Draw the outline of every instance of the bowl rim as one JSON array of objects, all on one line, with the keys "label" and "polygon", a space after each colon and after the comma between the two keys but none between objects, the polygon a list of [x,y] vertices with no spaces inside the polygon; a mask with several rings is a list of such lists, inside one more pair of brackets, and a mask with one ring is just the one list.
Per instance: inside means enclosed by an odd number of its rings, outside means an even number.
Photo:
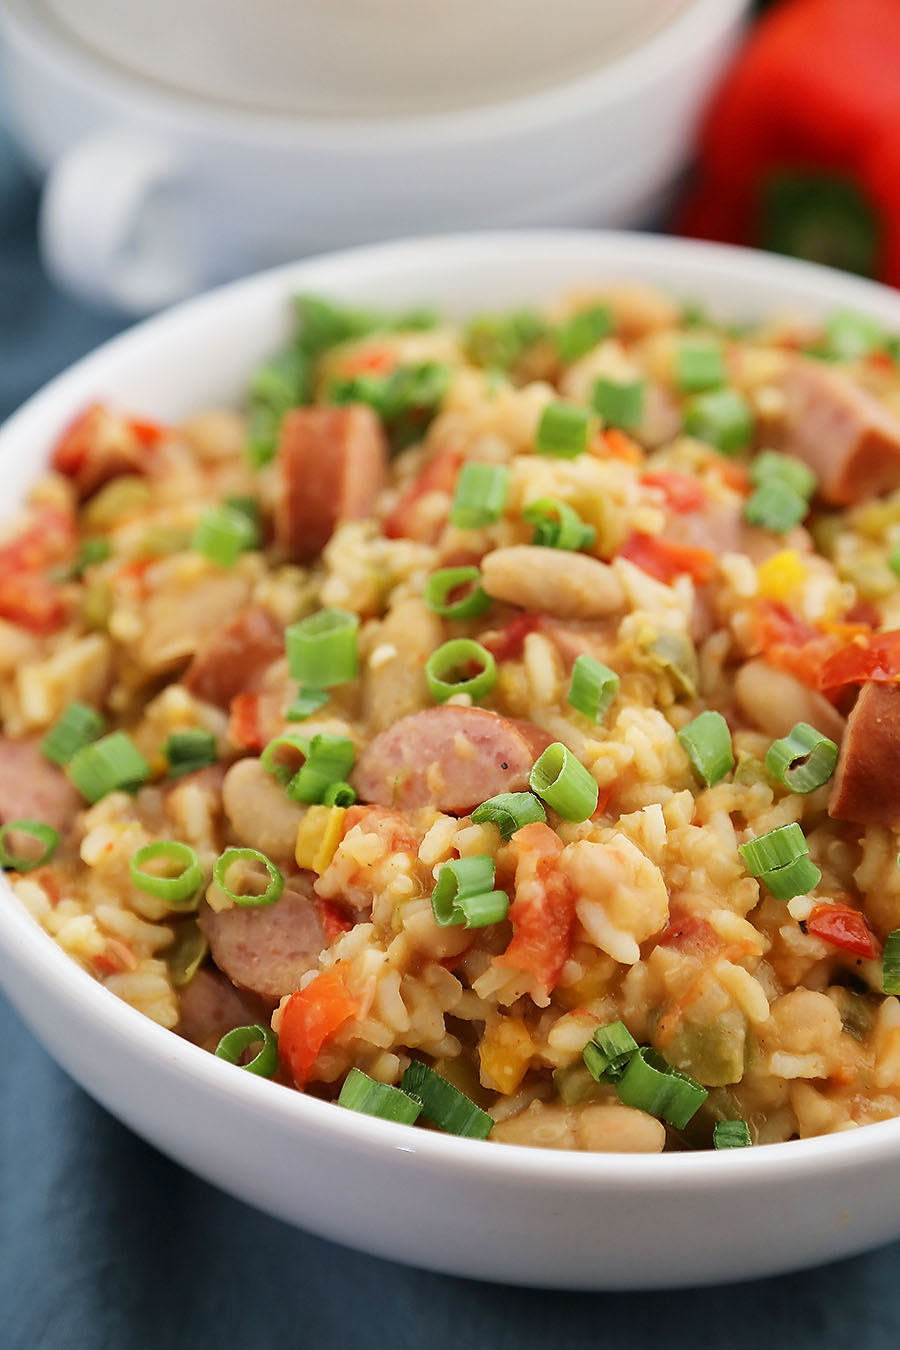
[{"label": "bowl rim", "polygon": [[[138,1012],[96,981],[30,916],[3,876],[0,893],[16,902],[0,906],[0,964],[8,958],[27,978],[53,986],[81,1020],[88,1019],[99,1037],[116,1039],[151,1070],[198,1083],[206,1094],[270,1116],[299,1135],[324,1135],[371,1156],[402,1151],[448,1171],[570,1188],[587,1186],[620,1189],[640,1187],[680,1192],[834,1171],[850,1171],[896,1157],[900,1144],[900,1117],[829,1135],[722,1152],[711,1167],[711,1150],[653,1155],[569,1152],[459,1138],[337,1109],[335,1105],[234,1069]],[[108,340],[45,384],[0,426],[0,457],[28,434],[29,423],[41,420],[57,400],[65,405],[71,390],[112,359],[157,346],[161,337],[199,324],[214,327],[223,312],[306,283],[307,273],[353,273],[373,264],[384,275],[404,263],[439,267],[441,259],[459,264],[474,255],[525,259],[569,250],[596,251],[599,266],[648,262],[675,274],[680,259],[714,277],[741,274],[748,290],[754,279],[771,284],[800,278],[812,291],[821,287],[832,304],[852,304],[900,327],[900,295],[883,285],[817,265],[731,246],[620,231],[557,230],[479,233],[422,237],[343,250],[266,270],[184,301]]]},{"label": "bowl rim", "polygon": [[586,114],[607,111],[624,99],[644,95],[735,29],[750,5],[750,0],[689,0],[685,8],[644,41],[600,69],[513,97],[432,112],[348,117],[293,115],[241,107],[170,88],[143,75],[122,69],[68,36],[48,15],[41,15],[29,0],[0,0],[0,31],[6,23],[19,42],[29,46],[34,56],[51,61],[62,83],[75,79],[90,99],[141,101],[163,125],[188,121],[193,131],[244,143],[266,143],[298,149],[359,150],[376,155],[457,141],[475,143],[506,135],[549,130]]}]

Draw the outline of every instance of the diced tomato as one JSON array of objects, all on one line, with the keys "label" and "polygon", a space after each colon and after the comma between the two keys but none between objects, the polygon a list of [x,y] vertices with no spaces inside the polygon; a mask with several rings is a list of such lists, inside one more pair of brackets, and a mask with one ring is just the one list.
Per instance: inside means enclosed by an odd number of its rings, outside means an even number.
[{"label": "diced tomato", "polygon": [[721,946],[720,940],[716,932],[706,919],[693,913],[684,906],[674,902],[670,909],[669,922],[658,940],[660,945],[700,957],[707,956]]},{"label": "diced tomato", "polygon": [[687,574],[700,585],[712,579],[715,566],[715,556],[709,550],[676,543],[656,536],[634,531],[626,540],[619,554],[663,583],[670,584],[680,575]]},{"label": "diced tomato", "polygon": [[900,677],[900,631],[893,630],[881,633],[861,632],[852,637],[849,642],[845,642],[822,662],[818,675],[818,686],[827,692],[847,685],[873,681],[880,683],[896,682]]},{"label": "diced tomato", "polygon": [[497,662],[521,658],[525,640],[529,633],[537,630],[541,624],[541,617],[531,613],[523,613],[512,620],[500,630],[481,635],[480,641],[492,654]]},{"label": "diced tomato", "polygon": [[806,928],[809,933],[834,946],[866,959],[873,959],[880,954],[879,944],[869,928],[863,915],[858,911],[851,908],[833,904],[817,904],[806,921]]},{"label": "diced tomato", "polygon": [[878,628],[881,622],[881,613],[872,602],[862,597],[858,597],[851,609],[845,614],[845,623],[856,624],[871,628]]},{"label": "diced tomato", "polygon": [[18,571],[0,575],[0,618],[39,635],[44,635],[54,631],[65,622],[67,612],[58,588],[42,572],[30,571]]},{"label": "diced tomato", "polygon": [[812,688],[819,688],[823,663],[846,643],[846,636],[839,632],[827,633],[793,614],[783,603],[763,600],[755,602],[753,619],[754,635],[758,648],[772,664],[788,672]]},{"label": "diced tomato", "polygon": [[571,953],[572,933],[575,915],[575,895],[569,880],[556,865],[563,846],[558,836],[544,823],[532,823],[516,832],[511,842],[517,858],[514,898],[509,913],[514,935],[506,951],[495,959],[496,964],[527,972],[534,976],[541,994],[549,995],[558,982],[564,966]]},{"label": "diced tomato", "polygon": [[24,570],[39,570],[61,560],[72,549],[75,539],[75,528],[73,519],[69,512],[49,506],[39,510],[30,524],[17,535],[0,546],[0,574]]},{"label": "diced tomato", "polygon": [[744,495],[749,495],[752,487],[748,472],[744,467],[731,461],[724,457],[720,456],[716,467],[721,481],[733,490]]},{"label": "diced tomato", "polygon": [[396,352],[385,346],[369,346],[361,350],[349,354],[339,362],[335,371],[342,376],[349,376],[357,374],[384,374],[393,370],[397,364]]},{"label": "diced tomato", "polygon": [[597,805],[591,819],[599,819],[604,815],[617,786],[615,779],[608,787],[599,791]]},{"label": "diced tomato", "polygon": [[126,425],[143,447],[151,448],[158,444],[167,434],[167,429],[162,425],[154,421],[138,418],[129,418]]},{"label": "diced tomato", "polygon": [[229,738],[236,744],[250,750],[261,751],[264,745],[264,739],[259,718],[259,695],[255,693],[240,693],[231,700],[229,707],[230,720],[228,730]]},{"label": "diced tomato", "polygon": [[315,904],[329,945],[336,937],[354,927],[353,921],[339,907],[324,899],[316,896]]},{"label": "diced tomato", "polygon": [[302,990],[298,989],[290,997],[282,1013],[279,1035],[279,1056],[284,1067],[298,1087],[304,1087],[315,1061],[323,1047],[349,1019],[359,1013],[359,1004],[347,991],[344,966],[339,963],[322,973]]},{"label": "diced tomato", "polygon": [[98,402],[83,410],[67,425],[59,437],[52,453],[51,460],[52,467],[61,473],[74,478],[84,464],[95,441],[99,424],[105,415],[105,409]]},{"label": "diced tomato", "polygon": [[428,512],[424,513],[418,509],[421,499],[431,493],[441,492],[452,498],[458,474],[465,457],[462,452],[448,449],[438,453],[428,462],[416,480],[407,488],[397,505],[384,521],[384,532],[388,538],[407,537],[433,543],[439,531],[435,529],[435,522]]},{"label": "diced tomato", "polygon": [[377,833],[391,852],[417,852],[418,842],[403,815],[387,807],[378,805],[355,804],[347,809],[343,822],[343,837],[356,825],[362,826],[364,833]]},{"label": "diced tomato", "polygon": [[677,513],[687,514],[699,509],[706,503],[706,493],[702,485],[697,479],[677,472],[660,471],[641,474],[641,483],[647,486],[654,487],[662,491],[666,505]]},{"label": "diced tomato", "polygon": [[630,436],[619,428],[608,428],[600,434],[589,448],[603,456],[609,456],[631,464],[640,464],[644,458],[644,453],[640,445]]}]

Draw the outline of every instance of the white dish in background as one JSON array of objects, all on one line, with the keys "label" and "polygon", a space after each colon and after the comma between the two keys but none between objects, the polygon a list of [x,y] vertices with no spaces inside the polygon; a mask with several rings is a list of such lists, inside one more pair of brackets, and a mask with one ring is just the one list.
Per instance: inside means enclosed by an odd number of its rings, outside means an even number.
[{"label": "white dish in background", "polygon": [[[198,1174],[289,1222],[374,1253],[452,1273],[516,1283],[578,1288],[627,1288],[697,1284],[787,1271],[854,1252],[900,1235],[900,1123],[897,1119],[830,1136],[742,1150],[644,1155],[558,1153],[462,1139],[358,1115],[241,1072],[161,1028],[121,1002],[72,962],[33,921],[0,881],[0,983],[24,1018],[64,1068],[127,1125]],[[613,279],[657,283],[728,318],[747,319],[790,308],[820,317],[838,306],[865,312],[900,332],[900,295],[869,282],[795,261],[716,246],[642,236],[571,233],[441,237],[350,252],[270,272],[193,301],[118,338],[51,383],[0,429],[8,507],[12,510],[59,431],[77,411],[96,398],[170,421],[201,405],[236,400],[253,365],[285,339],[290,327],[291,292],[319,292],[341,302],[398,308],[434,303],[452,316],[544,300],[571,286]]]},{"label": "white dish in background", "polygon": [[[56,278],[88,299],[140,313],[238,273],[309,252],[412,232],[495,226],[635,224],[646,220],[683,167],[703,99],[730,51],[749,0],[648,0],[598,9],[597,46],[554,44],[566,18],[583,35],[586,0],[564,0],[552,14],[545,73],[538,79],[533,24],[518,77],[511,69],[496,86],[504,97],[483,97],[497,64],[497,36],[470,85],[466,107],[447,106],[463,53],[449,51],[441,107],[421,111],[422,88],[407,82],[404,110],[385,111],[385,86],[369,79],[366,95],[377,115],[286,113],[284,71],[245,72],[236,100],[221,101],[239,28],[227,21],[237,5],[256,15],[246,0],[218,0],[217,59],[194,72],[192,49],[198,44],[188,0],[158,0],[143,52],[136,54],[134,6],[118,4],[116,22],[102,29],[113,0],[0,0],[0,33],[6,44],[6,90],[15,129],[32,163],[48,177],[42,202],[41,233],[44,262]],[[488,47],[484,14],[509,12],[511,0],[463,0],[460,13],[478,12],[473,46]],[[332,17],[328,41],[321,37],[322,69],[329,73],[340,47],[333,18],[344,6],[293,8]],[[259,32],[271,35],[279,0],[267,0]],[[274,111],[254,109],[267,82]],[[429,27],[423,33],[433,64],[439,51]],[[173,50],[161,50],[153,32],[165,34]],[[413,0],[391,0],[392,12]],[[356,36],[356,62],[366,53]],[[319,78],[317,99],[329,82]]]}]

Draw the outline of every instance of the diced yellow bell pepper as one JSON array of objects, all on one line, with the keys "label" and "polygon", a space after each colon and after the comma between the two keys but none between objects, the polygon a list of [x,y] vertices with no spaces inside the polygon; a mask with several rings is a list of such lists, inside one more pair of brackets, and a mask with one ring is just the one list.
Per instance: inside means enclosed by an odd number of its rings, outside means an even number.
[{"label": "diced yellow bell pepper", "polygon": [[514,1093],[520,1084],[536,1049],[521,1017],[503,1017],[487,1027],[479,1049],[481,1064],[481,1079],[483,1084],[506,1095]]},{"label": "diced yellow bell pepper", "polygon": [[796,550],[784,549],[771,556],[757,567],[757,577],[759,593],[762,597],[773,600],[784,600],[807,579],[807,569]]},{"label": "diced yellow bell pepper", "polygon": [[311,870],[320,875],[329,866],[343,834],[346,808],[312,805],[308,809],[298,828],[295,852],[296,862],[301,869]]}]

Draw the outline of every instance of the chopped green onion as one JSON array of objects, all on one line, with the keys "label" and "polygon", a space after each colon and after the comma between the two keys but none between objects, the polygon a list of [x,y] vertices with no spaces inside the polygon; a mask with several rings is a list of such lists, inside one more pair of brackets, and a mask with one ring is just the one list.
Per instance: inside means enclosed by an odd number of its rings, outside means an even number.
[{"label": "chopped green onion", "polygon": [[304,765],[310,751],[311,739],[296,733],[289,732],[270,741],[263,750],[260,762],[265,771],[273,775],[285,788]]},{"label": "chopped green onion", "polygon": [[403,1090],[373,1079],[354,1066],[347,1074],[338,1097],[338,1104],[348,1109],[387,1120],[411,1125],[416,1121],[422,1110],[421,1100]]},{"label": "chopped green onion", "polygon": [[509,370],[519,363],[526,350],[546,335],[548,325],[539,314],[530,310],[522,310],[506,316],[480,315],[469,321],[463,333],[463,344],[467,354],[476,364],[486,368]]},{"label": "chopped green onion", "polygon": [[[231,847],[226,849],[217,860],[213,869],[213,879],[216,884],[234,903],[243,907],[264,907],[275,903],[280,899],[284,885],[283,875],[267,856],[256,849]],[[227,875],[232,866],[237,863],[249,863],[261,865],[268,873],[269,883],[262,892],[248,893],[234,891],[227,885]]]},{"label": "chopped green onion", "polygon": [[900,994],[900,929],[895,929],[889,935],[885,941],[882,966],[882,988],[884,993],[890,995]]},{"label": "chopped green onion", "polygon": [[425,665],[425,675],[431,695],[435,702],[442,703],[456,694],[468,693],[474,701],[490,692],[496,682],[497,671],[494,657],[485,647],[471,639],[455,639],[445,643],[430,655]]},{"label": "chopped green onion", "polygon": [[567,700],[571,706],[595,723],[602,721],[618,693],[620,681],[616,673],[600,662],[584,654],[579,654],[573,665]]},{"label": "chopped green onion", "polygon": [[583,1061],[594,1079],[598,1082],[611,1082],[620,1077],[632,1055],[638,1051],[639,1046],[620,1020],[597,1029],[583,1051]]},{"label": "chopped green onion", "polygon": [[599,797],[599,789],[596,781],[580,761],[560,742],[554,742],[544,751],[533,766],[529,778],[529,786],[552,808],[566,820],[578,822],[588,819],[596,809]]},{"label": "chopped green onion", "polygon": [[509,902],[506,893],[493,890],[495,868],[493,859],[488,855],[478,855],[453,860],[443,864],[439,870],[431,898],[432,911],[436,922],[441,926],[463,925],[469,928],[482,927],[502,921],[507,917]]},{"label": "chopped green onion", "polygon": [[358,672],[357,633],[360,620],[355,613],[335,608],[324,608],[288,627],[284,633],[289,672],[292,679],[316,689],[327,689],[354,679]]},{"label": "chopped green onion", "polygon": [[320,733],[312,738],[306,760],[286,785],[286,793],[292,800],[310,804],[323,802],[326,790],[334,784],[346,787],[345,778],[354,764],[355,748],[350,738]]},{"label": "chopped green onion", "polygon": [[684,430],[689,434],[711,444],[724,454],[733,454],[749,445],[753,431],[753,414],[747,401],[737,390],[727,388],[699,395],[689,401],[684,414]]},{"label": "chopped green onion", "polygon": [[450,516],[452,525],[465,529],[476,529],[496,523],[502,515],[508,494],[510,481],[510,471],[506,466],[473,461],[468,461],[462,465],[457,481]]},{"label": "chopped green onion", "polygon": [[784,534],[804,520],[809,510],[809,502],[782,479],[771,478],[764,481],[743,504],[743,517],[748,523],[778,534]]},{"label": "chopped green onion", "polygon": [[858,359],[884,347],[887,335],[881,323],[865,314],[843,309],[833,312],[828,318],[825,325],[827,355],[838,360]]},{"label": "chopped green onion", "polygon": [[553,335],[553,341],[560,358],[567,365],[579,359],[593,348],[613,330],[613,319],[609,308],[602,304],[596,304],[576,314],[557,327]]},{"label": "chopped green onion", "polygon": [[775,828],[739,846],[739,851],[750,874],[757,877],[763,876],[767,872],[793,862],[796,858],[809,853],[808,845],[800,825],[795,822]]},{"label": "chopped green onion", "polygon": [[357,798],[354,788],[347,782],[332,782],[325,789],[322,795],[322,804],[329,806],[348,807],[354,804]]},{"label": "chopped green onion", "polygon": [[638,427],[643,417],[646,394],[646,381],[642,378],[621,381],[599,376],[595,381],[592,396],[593,407],[607,425],[631,431]]},{"label": "chopped green onion", "polygon": [[691,338],[681,342],[676,353],[676,382],[681,392],[692,393],[720,388],[725,382],[726,370],[721,346],[715,339]]},{"label": "chopped green onion", "polygon": [[164,747],[164,752],[169,764],[169,778],[178,778],[218,762],[215,735],[204,728],[195,727],[174,731],[169,736]]},{"label": "chopped green onion", "polygon": [[[247,1071],[266,1078],[273,1078],[278,1066],[278,1046],[277,1039],[271,1029],[261,1024],[235,1028],[224,1035],[219,1042],[215,1051],[216,1056]],[[254,1058],[245,1064],[240,1064],[240,1055],[251,1046],[261,1042],[261,1048]]]},{"label": "chopped green onion", "polygon": [[805,895],[818,885],[822,875],[820,870],[806,853],[785,865],[763,873],[760,879],[776,899],[788,900],[798,895]]},{"label": "chopped green onion", "polygon": [[209,951],[209,943],[195,919],[189,919],[173,925],[174,937],[172,942],[165,950],[163,954],[171,981],[175,988],[181,988],[190,983]]},{"label": "chopped green onion", "polygon": [[41,752],[45,758],[58,765],[65,766],[77,750],[99,738],[106,729],[106,720],[96,709],[82,702],[76,701],[69,705],[63,714],[52,726],[41,743]]},{"label": "chopped green onion", "polygon": [[532,544],[569,551],[576,551],[592,546],[596,537],[596,531],[593,526],[585,524],[572,508],[558,499],[547,497],[532,502],[523,511],[523,519],[535,526]]},{"label": "chopped green onion", "polygon": [[328,394],[330,401],[340,404],[365,403],[375,411],[387,428],[393,449],[403,448],[421,437],[446,395],[450,382],[450,369],[445,363],[429,361],[413,365],[401,365],[384,374],[361,374],[339,377],[332,381]]},{"label": "chopped green onion", "polygon": [[492,600],[484,591],[481,585],[481,571],[476,565],[440,569],[429,576],[424,586],[423,597],[426,604],[433,612],[448,618],[459,620],[478,617],[490,607]]},{"label": "chopped green onion", "polygon": [[480,1108],[463,1093],[435,1071],[420,1061],[413,1060],[403,1074],[401,1081],[401,1089],[422,1102],[422,1111],[426,1118],[438,1127],[450,1133],[466,1137],[484,1139],[488,1137],[494,1124],[492,1117]]},{"label": "chopped green onion", "polygon": [[[203,871],[196,851],[186,844],[172,840],[164,840],[148,844],[139,849],[130,859],[129,868],[132,881],[141,890],[160,900],[169,907],[176,909],[191,909],[197,893],[203,882]],[[147,870],[145,865],[160,860],[170,869],[166,875]]]},{"label": "chopped green onion", "polygon": [[106,537],[97,536],[83,540],[75,560],[70,567],[61,571],[54,579],[62,582],[80,579],[87,568],[98,564],[108,559],[113,554],[112,545]]},{"label": "chopped green onion", "polygon": [[796,457],[771,450],[764,450],[755,456],[750,466],[750,478],[754,486],[760,487],[768,480],[775,479],[785,482],[801,497],[808,499],[812,497],[818,485],[817,475],[802,461]]},{"label": "chopped green onion", "polygon": [[[54,828],[42,822],[25,819],[18,819],[6,823],[0,829],[0,869],[26,873],[48,862],[53,855],[59,843],[60,835]],[[6,841],[14,834],[21,834],[36,842],[42,850],[38,857],[10,851]]]},{"label": "chopped green onion", "polygon": [[253,467],[260,469],[272,460],[276,454],[279,429],[283,417],[290,408],[308,402],[312,392],[313,376],[313,359],[300,342],[288,348],[257,368],[252,377],[248,393],[249,435],[247,454]]},{"label": "chopped green onion", "polygon": [[471,814],[472,821],[477,824],[493,823],[497,826],[504,840],[509,840],[516,831],[528,824],[537,822],[546,823],[546,814],[540,801],[531,792],[502,793],[488,799],[477,807]]},{"label": "chopped green onion", "polygon": [[748,1123],[742,1119],[718,1121],[713,1128],[713,1142],[715,1150],[747,1147],[752,1144]]},{"label": "chopped green onion", "polygon": [[223,499],[223,505],[227,508],[245,516],[258,534],[260,523],[260,504],[257,498],[241,495],[229,495]]},{"label": "chopped green onion", "polygon": [[806,794],[821,786],[830,779],[836,766],[838,755],[838,746],[809,724],[801,722],[795,725],[787,737],[775,741],[770,747],[765,760],[766,771],[775,779],[799,794]]},{"label": "chopped green onion", "polygon": [[590,410],[567,402],[555,401],[546,405],[541,416],[536,433],[535,450],[540,455],[564,458],[573,458],[583,454],[587,447],[592,414]]},{"label": "chopped green onion", "polygon": [[200,520],[194,532],[191,543],[192,548],[220,567],[226,569],[232,567],[241,553],[258,546],[259,536],[257,528],[244,512],[222,505],[209,510]]},{"label": "chopped green onion", "polygon": [[330,694],[325,690],[309,687],[301,688],[297,696],[286,710],[284,716],[287,721],[304,721],[329,702]]},{"label": "chopped green onion", "polygon": [[94,803],[113,791],[135,792],[150,778],[150,766],[125,732],[115,731],[75,751],[66,768],[69,779],[89,802]]},{"label": "chopped green onion", "polygon": [[677,738],[686,752],[698,776],[710,787],[720,782],[735,766],[731,736],[727,723],[721,713],[709,709],[696,717],[677,732]]},{"label": "chopped green onion", "polygon": [[656,1052],[648,1047],[642,1047],[632,1054],[622,1075],[615,1084],[620,1099],[624,1104],[646,1112],[668,1123],[677,1129],[684,1129],[708,1096],[708,1090],[692,1078],[675,1070]]}]

